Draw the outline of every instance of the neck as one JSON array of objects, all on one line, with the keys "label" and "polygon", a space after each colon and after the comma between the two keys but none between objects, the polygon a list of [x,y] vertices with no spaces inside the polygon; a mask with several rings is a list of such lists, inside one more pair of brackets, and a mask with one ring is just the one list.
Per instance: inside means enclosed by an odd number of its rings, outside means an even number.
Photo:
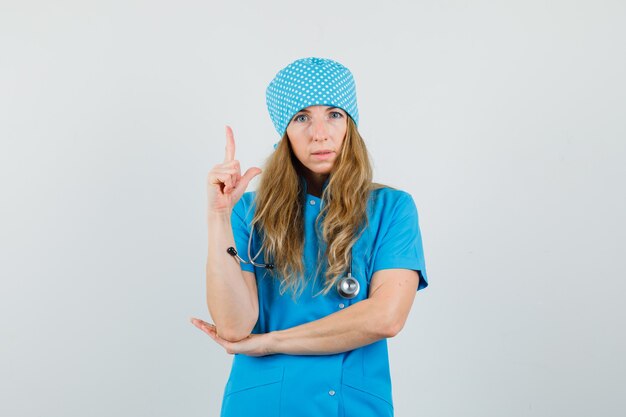
[{"label": "neck", "polygon": [[323,186],[327,179],[329,174],[304,173],[304,177],[307,185],[307,193],[319,198],[321,197]]}]

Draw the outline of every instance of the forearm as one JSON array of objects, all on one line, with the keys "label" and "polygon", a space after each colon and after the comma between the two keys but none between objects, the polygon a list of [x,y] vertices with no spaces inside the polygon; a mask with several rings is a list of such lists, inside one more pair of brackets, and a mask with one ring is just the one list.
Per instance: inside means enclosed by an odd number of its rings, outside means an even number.
[{"label": "forearm", "polygon": [[310,355],[333,354],[347,351],[367,345],[384,338],[390,337],[396,333],[385,307],[379,305],[379,300],[365,299],[346,308],[317,320],[287,329],[271,332],[271,353],[280,353],[296,355]]},{"label": "forearm", "polygon": [[246,284],[240,265],[225,250],[230,246],[235,246],[229,214],[217,214],[209,213],[208,224],[208,254],[206,268],[206,295],[209,312],[219,331],[220,336],[228,340],[237,340],[247,336],[251,331],[258,318],[258,302]]}]

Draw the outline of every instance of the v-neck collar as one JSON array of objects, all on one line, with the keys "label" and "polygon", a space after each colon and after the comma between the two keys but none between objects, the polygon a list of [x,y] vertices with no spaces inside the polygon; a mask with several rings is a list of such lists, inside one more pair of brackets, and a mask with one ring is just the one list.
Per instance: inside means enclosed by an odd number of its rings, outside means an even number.
[{"label": "v-neck collar", "polygon": [[[322,197],[318,197],[314,195],[308,193],[307,188],[308,188],[306,180],[303,175],[299,175],[300,179],[304,193],[307,198],[307,200],[314,199],[318,202],[320,202]],[[328,184],[330,179],[330,174],[325,181],[322,186],[322,193],[323,193]]]}]

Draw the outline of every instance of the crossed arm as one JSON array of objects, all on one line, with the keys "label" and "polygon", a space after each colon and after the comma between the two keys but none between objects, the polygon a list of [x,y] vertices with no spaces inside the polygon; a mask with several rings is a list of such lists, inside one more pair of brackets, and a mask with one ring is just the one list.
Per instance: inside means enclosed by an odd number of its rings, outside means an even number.
[{"label": "crossed arm", "polygon": [[368,298],[353,304],[341,310],[314,321],[283,330],[262,334],[251,334],[240,341],[226,340],[218,336],[215,326],[197,319],[192,319],[193,324],[203,330],[230,353],[240,353],[256,356],[279,353],[297,355],[309,355],[332,354],[352,350],[369,344],[381,339],[395,336],[403,327],[411,308],[419,282],[419,277],[416,271],[405,269],[383,269],[375,272],[370,283],[370,290]]}]

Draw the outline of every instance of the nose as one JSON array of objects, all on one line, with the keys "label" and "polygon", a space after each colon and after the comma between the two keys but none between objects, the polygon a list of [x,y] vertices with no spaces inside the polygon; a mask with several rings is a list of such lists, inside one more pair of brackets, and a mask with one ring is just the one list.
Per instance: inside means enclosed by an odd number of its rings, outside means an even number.
[{"label": "nose", "polygon": [[312,132],[313,140],[326,140],[328,137],[328,128],[325,120],[322,118],[317,120],[313,121],[312,126]]}]

